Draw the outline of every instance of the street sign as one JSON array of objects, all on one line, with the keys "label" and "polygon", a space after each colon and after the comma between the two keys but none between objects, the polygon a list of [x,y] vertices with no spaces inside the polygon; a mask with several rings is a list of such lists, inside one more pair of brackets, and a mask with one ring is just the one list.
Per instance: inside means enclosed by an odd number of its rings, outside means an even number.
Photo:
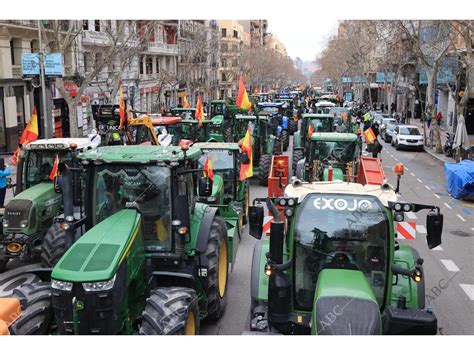
[{"label": "street sign", "polygon": [[39,76],[40,74],[40,62],[38,53],[22,53],[21,61],[22,65],[22,73],[24,77],[32,77]]},{"label": "street sign", "polygon": [[51,77],[62,77],[63,75],[63,71],[62,54],[60,53],[48,53],[46,54],[45,55],[45,75]]}]

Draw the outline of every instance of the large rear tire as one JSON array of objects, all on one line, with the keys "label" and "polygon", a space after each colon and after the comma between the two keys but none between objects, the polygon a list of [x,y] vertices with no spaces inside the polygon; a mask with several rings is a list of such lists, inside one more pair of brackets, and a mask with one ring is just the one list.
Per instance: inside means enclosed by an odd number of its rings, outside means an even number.
[{"label": "large rear tire", "polygon": [[66,232],[60,228],[60,224],[56,223],[50,228],[49,228],[43,240],[41,247],[41,263],[43,267],[51,268],[55,266],[56,264],[66,251]]},{"label": "large rear tire", "polygon": [[292,162],[292,166],[293,176],[296,176],[296,172],[297,164],[298,161],[304,158],[303,151],[298,149],[293,151]]},{"label": "large rear tire", "polygon": [[147,298],[144,312],[142,314],[143,320],[139,332],[142,335],[197,335],[199,332],[199,314],[198,301],[195,290],[183,287],[165,287],[152,290],[149,298]]},{"label": "large rear tire", "polygon": [[283,129],[281,138],[283,147],[283,151],[287,151],[289,144],[289,135],[287,130],[284,130]]},{"label": "large rear tire", "polygon": [[266,154],[261,157],[259,167],[259,182],[261,186],[268,186],[268,179],[270,171],[271,160],[272,156],[270,155],[266,155]]},{"label": "large rear tire", "polygon": [[208,300],[207,311],[208,315],[207,318],[211,320],[219,319],[224,312],[226,305],[228,273],[228,264],[229,266],[226,223],[221,217],[215,217],[211,227],[210,233],[206,250],[206,254],[208,261],[207,277],[204,282],[203,286]]},{"label": "large rear tire", "polygon": [[51,301],[51,289],[49,283],[35,283],[33,284],[25,284],[14,291],[12,297],[19,299],[22,306],[22,313],[19,319],[10,326],[10,333],[13,335],[44,335],[48,334],[49,327],[52,316],[53,315]]}]

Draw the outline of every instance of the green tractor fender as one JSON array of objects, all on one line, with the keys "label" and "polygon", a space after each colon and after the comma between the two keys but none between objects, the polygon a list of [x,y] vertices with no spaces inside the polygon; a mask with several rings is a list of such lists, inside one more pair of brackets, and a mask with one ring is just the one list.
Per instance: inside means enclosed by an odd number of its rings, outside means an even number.
[{"label": "green tractor fender", "polygon": [[251,272],[251,298],[252,308],[260,302],[268,302],[268,289],[269,277],[265,273],[264,267],[267,261],[266,254],[269,250],[269,238],[264,238],[255,244],[253,252]]},{"label": "green tractor fender", "polygon": [[300,131],[296,131],[293,136],[293,149],[298,148],[302,148],[301,136],[301,132]]},{"label": "green tractor fender", "polygon": [[[393,306],[397,306],[397,302],[400,296],[406,297],[406,302],[407,308],[414,309],[425,309],[425,282],[423,277],[421,281],[417,283],[409,277],[400,275],[397,276],[393,276],[394,282],[391,290],[389,304]],[[394,264],[410,270],[414,268],[417,260],[420,257],[418,251],[409,245],[404,245],[400,244],[399,249],[394,252]]]}]

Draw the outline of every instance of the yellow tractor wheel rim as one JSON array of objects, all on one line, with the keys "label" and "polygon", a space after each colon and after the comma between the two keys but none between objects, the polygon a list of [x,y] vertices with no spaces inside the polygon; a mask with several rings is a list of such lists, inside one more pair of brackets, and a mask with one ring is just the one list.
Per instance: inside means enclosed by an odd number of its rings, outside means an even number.
[{"label": "yellow tractor wheel rim", "polygon": [[219,250],[219,265],[218,274],[218,287],[219,295],[222,299],[224,297],[226,290],[227,277],[228,259],[227,248],[227,244],[225,240],[222,240]]},{"label": "yellow tractor wheel rim", "polygon": [[190,311],[188,314],[185,325],[185,335],[196,335],[195,317],[194,312]]}]

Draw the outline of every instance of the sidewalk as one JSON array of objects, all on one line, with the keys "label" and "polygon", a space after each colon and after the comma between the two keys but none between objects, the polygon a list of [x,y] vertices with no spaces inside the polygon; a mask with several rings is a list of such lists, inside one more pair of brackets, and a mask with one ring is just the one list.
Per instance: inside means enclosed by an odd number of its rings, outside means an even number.
[{"label": "sidewalk", "polygon": [[[425,152],[426,152],[436,159],[444,163],[448,162],[449,163],[455,163],[454,158],[446,157],[443,152],[442,154],[436,153],[436,149],[434,145],[432,150],[428,145],[424,145]],[[410,124],[418,127],[421,133],[423,133],[423,128],[422,124],[421,119],[410,118]],[[440,128],[441,144],[443,148],[447,139],[446,134],[446,127],[441,126]],[[469,140],[473,145],[474,139],[474,135],[469,135]],[[426,134],[428,138],[429,136],[430,128],[426,127]],[[429,142],[429,137],[428,140]]]}]

